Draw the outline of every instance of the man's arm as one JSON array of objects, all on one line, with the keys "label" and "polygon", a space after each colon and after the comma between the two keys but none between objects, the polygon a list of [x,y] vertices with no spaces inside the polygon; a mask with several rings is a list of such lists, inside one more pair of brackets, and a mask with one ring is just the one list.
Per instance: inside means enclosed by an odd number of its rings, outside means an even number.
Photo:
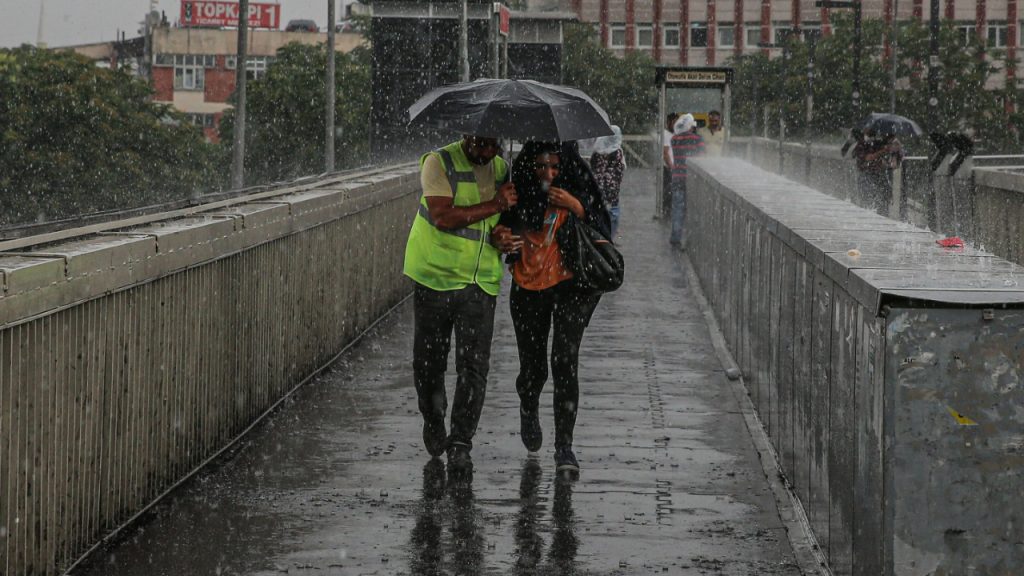
[{"label": "man's arm", "polygon": [[514,186],[509,182],[498,188],[493,200],[470,206],[463,206],[455,207],[453,197],[435,196],[427,196],[426,201],[431,218],[437,227],[443,229],[454,229],[463,228],[515,206],[517,198]]}]

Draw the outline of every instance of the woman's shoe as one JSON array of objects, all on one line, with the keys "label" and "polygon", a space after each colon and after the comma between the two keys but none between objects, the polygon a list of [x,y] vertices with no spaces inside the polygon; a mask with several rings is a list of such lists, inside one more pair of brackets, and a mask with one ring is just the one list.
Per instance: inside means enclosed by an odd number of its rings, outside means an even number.
[{"label": "woman's shoe", "polygon": [[578,462],[570,446],[563,446],[561,447],[556,447],[554,457],[556,465],[556,472],[561,473],[579,474],[580,468]]},{"label": "woman's shoe", "polygon": [[539,418],[538,410],[528,411],[520,408],[521,428],[520,432],[522,441],[527,450],[532,453],[536,452],[541,448],[543,439],[543,434]]}]

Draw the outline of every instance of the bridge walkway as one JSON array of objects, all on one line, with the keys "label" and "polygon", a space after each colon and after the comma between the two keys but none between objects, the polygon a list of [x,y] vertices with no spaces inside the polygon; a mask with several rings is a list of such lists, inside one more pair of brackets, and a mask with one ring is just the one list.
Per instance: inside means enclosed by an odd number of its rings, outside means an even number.
[{"label": "bridge walkway", "polygon": [[[474,452],[475,473],[471,483],[445,483],[429,465],[420,441],[420,420],[411,383],[412,307],[408,299],[361,341],[251,433],[236,449],[183,486],[72,573],[78,576],[179,575],[558,574],[800,575],[792,547],[737,399],[716,356],[709,330],[678,254],[667,246],[667,227],[651,220],[654,198],[647,172],[633,171],[626,180],[620,243],[627,260],[627,281],[620,291],[603,297],[580,351],[581,406],[575,439],[583,474],[574,483],[555,477],[550,441],[542,450],[539,467],[529,463],[518,436],[518,400],[513,386],[518,364],[505,287],[498,306],[488,394]],[[542,404],[542,422],[549,440],[552,428],[550,382]]]}]

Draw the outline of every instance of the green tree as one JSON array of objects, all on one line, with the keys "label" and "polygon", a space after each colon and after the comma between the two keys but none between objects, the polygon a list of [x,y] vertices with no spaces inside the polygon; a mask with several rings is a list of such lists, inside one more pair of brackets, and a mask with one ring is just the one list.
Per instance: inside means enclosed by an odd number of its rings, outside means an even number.
[{"label": "green tree", "polygon": [[[738,134],[750,133],[752,117],[755,113],[759,134],[765,128],[763,111],[768,111],[768,132],[773,136],[778,134],[779,114],[784,116],[788,134],[800,137],[808,135],[817,140],[841,140],[858,121],[852,104],[853,28],[851,15],[836,14],[832,35],[817,40],[814,53],[814,111],[812,124],[807,127],[805,102],[809,45],[801,39],[791,38],[783,55],[769,59],[761,52],[742,55],[729,61],[735,70],[733,128]],[[900,27],[897,67],[897,113],[916,120],[926,132],[954,130],[972,132],[978,140],[980,150],[1013,150],[1020,135],[1007,127],[1020,120],[1020,112],[1011,115],[1007,102],[1021,104],[1016,87],[1012,86],[1000,90],[986,89],[997,69],[995,63],[1006,58],[1002,51],[988,51],[976,40],[964,46],[952,23],[944,22],[940,38],[940,61],[945,72],[940,86],[938,120],[935,126],[929,125],[930,112],[927,73],[923,63],[928,61],[929,35],[927,27],[916,21]],[[863,22],[863,54],[860,65],[861,115],[876,111],[890,111],[891,61],[884,58],[883,38],[886,28],[880,20],[868,19]]]},{"label": "green tree", "polygon": [[564,83],[584,91],[607,111],[613,124],[619,125],[625,134],[638,134],[650,131],[657,113],[657,94],[654,84],[654,60],[648,55],[637,50],[622,57],[617,59],[611,51],[600,46],[594,37],[593,28],[583,24],[572,24],[565,27],[563,47],[562,70]]},{"label": "green tree", "polygon": [[[307,45],[292,43],[279,49],[276,58],[264,76],[247,84],[247,111],[245,163],[248,182],[270,182],[323,172],[325,146],[324,112],[326,100],[324,81],[327,65],[326,45]],[[365,165],[368,159],[371,92],[369,50],[360,47],[347,54],[336,53],[335,64],[336,95],[335,120],[337,138],[335,142],[336,166],[341,168]],[[233,113],[229,111],[222,119],[220,126],[221,139],[230,154],[234,124]]]},{"label": "green tree", "polygon": [[215,148],[204,141],[200,132],[167,106],[152,102],[150,86],[127,72],[97,68],[89,59],[70,53],[24,47],[0,50],[0,225],[75,217],[82,214],[150,204],[190,196],[198,190],[217,185]]}]

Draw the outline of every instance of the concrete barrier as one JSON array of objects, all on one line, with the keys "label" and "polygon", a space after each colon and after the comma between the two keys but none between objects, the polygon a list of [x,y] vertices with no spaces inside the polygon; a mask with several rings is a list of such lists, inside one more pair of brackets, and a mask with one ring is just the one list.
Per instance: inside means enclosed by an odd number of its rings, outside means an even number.
[{"label": "concrete barrier", "polygon": [[412,165],[335,177],[164,214],[0,243],[0,530],[0,574],[58,574],[90,547],[211,457],[412,290],[401,272],[405,240],[418,197],[417,169]]},{"label": "concrete barrier", "polygon": [[[1024,155],[990,155],[970,157],[952,176],[941,166],[939,176],[933,176],[929,159],[925,157],[910,157],[906,159],[898,176],[902,187],[902,202],[891,211],[890,215],[946,235],[957,235],[1013,262],[1024,263],[1024,243],[1020,223],[1024,221]],[[732,149],[762,169],[779,174],[834,197],[865,206],[857,191],[857,175],[853,159],[840,156],[840,147],[815,144],[810,147],[811,163],[807,163],[808,146],[802,144],[759,138],[735,138]]]},{"label": "concrete barrier", "polygon": [[936,245],[937,234],[874,214],[738,160],[705,158],[691,161],[688,188],[688,253],[743,374],[746,387],[777,452],[780,465],[801,503],[835,574],[865,576],[1016,575],[1024,569],[1024,505],[1020,498],[1024,470],[1024,268],[978,250],[947,251]]}]

